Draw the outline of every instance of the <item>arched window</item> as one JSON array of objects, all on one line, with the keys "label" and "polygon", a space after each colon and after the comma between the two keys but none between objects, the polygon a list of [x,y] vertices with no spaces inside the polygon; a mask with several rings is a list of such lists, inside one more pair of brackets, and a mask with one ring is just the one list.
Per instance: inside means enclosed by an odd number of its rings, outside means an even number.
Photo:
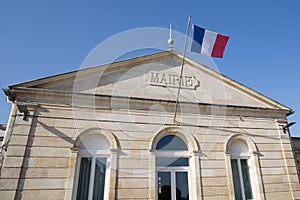
[{"label": "arched window", "polygon": [[109,187],[108,182],[109,182],[107,177],[109,176],[108,171],[107,164],[110,158],[110,144],[106,137],[102,135],[98,134],[92,134],[85,137],[81,142],[79,146],[80,149],[79,152],[77,171],[76,184],[75,200],[100,200],[107,199],[107,195]]},{"label": "arched window", "polygon": [[249,161],[250,156],[248,146],[246,142],[242,140],[238,139],[239,140],[234,140],[230,145],[230,155],[231,165],[232,177],[234,189],[235,198],[236,200],[240,200],[253,199],[253,194],[251,184],[249,166],[250,162]]},{"label": "arched window", "polygon": [[187,146],[183,140],[179,137],[174,135],[168,135],[166,136],[165,136],[161,139],[159,141],[156,147],[156,150],[173,150],[177,151],[179,150],[186,151],[188,150]]},{"label": "arched window", "polygon": [[183,139],[175,135],[166,135],[159,140],[156,146],[156,159],[157,183],[157,194],[158,200],[189,200],[189,168],[189,158],[191,155],[189,154],[187,145]]}]

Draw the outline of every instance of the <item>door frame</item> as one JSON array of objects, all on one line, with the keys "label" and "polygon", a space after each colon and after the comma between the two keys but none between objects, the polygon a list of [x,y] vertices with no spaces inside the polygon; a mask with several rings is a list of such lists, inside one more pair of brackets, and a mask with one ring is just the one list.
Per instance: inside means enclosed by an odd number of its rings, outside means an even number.
[{"label": "door frame", "polygon": [[188,183],[189,199],[190,200],[191,188],[191,182],[190,171],[190,167],[188,166],[180,166],[178,167],[157,167],[156,174],[156,200],[158,200],[158,173],[161,172],[170,172],[171,184],[171,200],[176,200],[176,172],[187,172]]}]

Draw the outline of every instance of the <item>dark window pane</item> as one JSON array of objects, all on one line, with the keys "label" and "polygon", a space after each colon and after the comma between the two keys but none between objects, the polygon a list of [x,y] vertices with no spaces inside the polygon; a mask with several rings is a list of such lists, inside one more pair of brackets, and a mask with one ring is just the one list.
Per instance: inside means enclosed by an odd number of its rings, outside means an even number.
[{"label": "dark window pane", "polygon": [[180,138],[174,135],[170,135],[163,137],[158,143],[156,147],[157,150],[188,150],[187,146],[184,141]]},{"label": "dark window pane", "polygon": [[156,166],[160,167],[181,166],[189,166],[189,159],[187,158],[168,158],[164,157],[162,158],[156,158]]},{"label": "dark window pane", "polygon": [[252,193],[250,178],[249,174],[249,170],[247,162],[247,160],[241,160],[241,164],[243,180],[244,185],[245,195],[246,199],[251,199],[253,198]]},{"label": "dark window pane", "polygon": [[171,177],[170,172],[158,172],[158,200],[171,200]]},{"label": "dark window pane", "polygon": [[231,165],[232,169],[233,179],[235,195],[235,199],[237,200],[241,200],[242,198],[241,186],[240,182],[240,178],[238,170],[238,164],[236,159],[232,159],[231,161]]},{"label": "dark window pane", "polygon": [[188,176],[187,172],[176,172],[176,200],[188,200],[189,198],[188,181]]},{"label": "dark window pane", "polygon": [[103,200],[104,192],[105,179],[106,165],[106,159],[104,158],[98,158],[96,159],[95,170],[94,182],[93,195],[93,200]]},{"label": "dark window pane", "polygon": [[91,168],[91,164],[92,158],[88,158],[82,157],[80,163],[80,169],[78,183],[77,191],[77,195],[76,199],[79,200],[84,200],[88,199],[89,185]]}]

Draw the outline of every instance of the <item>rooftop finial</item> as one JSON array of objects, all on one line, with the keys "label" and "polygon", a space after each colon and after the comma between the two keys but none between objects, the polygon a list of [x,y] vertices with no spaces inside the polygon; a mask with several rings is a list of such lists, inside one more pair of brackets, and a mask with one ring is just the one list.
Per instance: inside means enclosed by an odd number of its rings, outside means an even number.
[{"label": "rooftop finial", "polygon": [[169,46],[169,50],[172,50],[173,48],[174,40],[172,38],[172,24],[170,21],[170,33],[168,41]]}]

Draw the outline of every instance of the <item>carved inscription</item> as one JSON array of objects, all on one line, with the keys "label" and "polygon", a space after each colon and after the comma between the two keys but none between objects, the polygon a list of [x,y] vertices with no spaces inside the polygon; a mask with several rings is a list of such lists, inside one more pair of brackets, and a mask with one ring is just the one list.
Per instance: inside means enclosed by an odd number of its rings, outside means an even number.
[{"label": "carved inscription", "polygon": [[[178,88],[179,84],[179,75],[174,74],[170,74],[158,72],[151,71],[153,72],[150,72],[150,85],[157,86],[171,87]],[[183,75],[182,77],[181,84],[181,88],[186,89],[195,89],[200,85],[198,80],[197,80],[195,76]]]}]

